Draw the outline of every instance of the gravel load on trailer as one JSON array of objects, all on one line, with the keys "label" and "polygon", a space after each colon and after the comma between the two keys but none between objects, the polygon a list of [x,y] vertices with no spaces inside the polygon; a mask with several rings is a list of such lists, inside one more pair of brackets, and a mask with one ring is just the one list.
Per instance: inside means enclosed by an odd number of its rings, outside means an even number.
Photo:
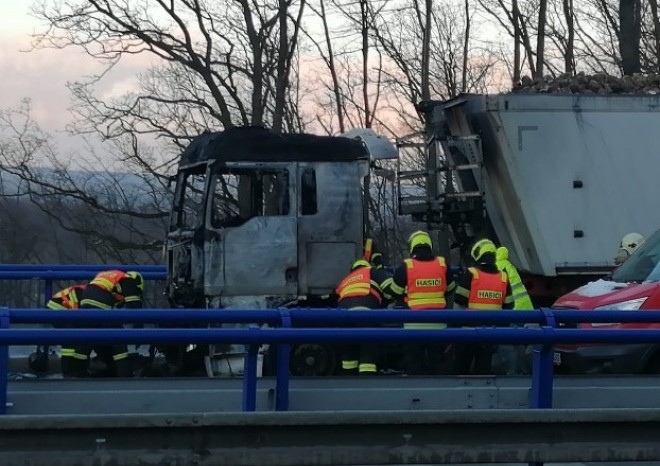
[{"label": "gravel load on trailer", "polygon": [[544,93],[567,94],[646,94],[653,95],[660,94],[660,75],[654,74],[650,75],[636,74],[629,76],[618,77],[602,73],[590,75],[581,72],[576,75],[564,74],[555,77],[547,76],[543,78],[533,79],[528,76],[523,77],[520,82],[511,91],[515,93]]}]

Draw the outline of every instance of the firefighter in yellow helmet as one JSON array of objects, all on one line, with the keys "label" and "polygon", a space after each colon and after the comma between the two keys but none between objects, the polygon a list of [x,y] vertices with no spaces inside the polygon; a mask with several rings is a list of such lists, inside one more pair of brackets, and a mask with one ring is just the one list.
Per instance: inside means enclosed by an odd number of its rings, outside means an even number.
[{"label": "firefighter in yellow helmet", "polygon": [[[455,285],[448,272],[448,267],[444,257],[434,255],[432,249],[432,242],[428,233],[423,231],[415,231],[409,238],[409,248],[410,256],[395,271],[390,289],[393,296],[397,296],[405,302],[406,307],[415,312],[427,310],[438,310],[446,308],[446,294],[452,292]],[[447,346],[442,344],[409,344],[404,346],[406,371],[409,375],[434,374],[441,374],[443,370]],[[443,329],[447,327],[445,323],[405,323],[403,328],[416,329]]]},{"label": "firefighter in yellow helmet", "polygon": [[[74,311],[79,309],[80,305],[80,297],[85,289],[85,285],[72,285],[57,292],[46,302],[46,307],[51,310],[58,310]],[[48,352],[44,350],[45,347],[38,346],[35,353],[30,354],[29,359],[30,368],[36,372],[46,372],[48,364]],[[64,348],[62,351],[63,355],[61,359],[62,373],[64,377],[69,377],[76,376],[77,365],[74,360],[73,364],[69,363],[73,360],[68,357],[64,357],[68,350]],[[70,325],[54,324],[54,328],[69,328],[74,326]],[[79,325],[74,327],[80,328]]]},{"label": "firefighter in yellow helmet", "polygon": [[[513,309],[514,302],[507,275],[498,269],[496,263],[496,247],[490,239],[480,239],[471,247],[470,255],[475,264],[458,277],[454,299],[454,309],[484,310]],[[492,345],[471,344],[455,345],[454,374],[489,374],[491,370],[491,360],[495,349]]]},{"label": "firefighter in yellow helmet", "polygon": [[[80,294],[80,309],[108,310],[120,308],[130,308],[134,309],[142,307],[142,296],[144,288],[144,279],[140,273],[133,271],[108,270],[98,273]],[[67,367],[66,371],[69,377],[84,377],[89,375],[90,355],[92,351],[96,352],[99,358],[105,362],[108,367],[108,371],[110,376],[128,377],[132,375],[131,363],[126,345],[94,345],[92,346],[62,347],[62,365]],[[96,325],[96,328],[123,328],[121,324]],[[86,329],[92,327],[85,324]]]},{"label": "firefighter in yellow helmet", "polygon": [[[335,291],[338,297],[338,308],[350,310],[364,310],[384,308],[386,304],[382,289],[382,285],[389,277],[382,272],[373,268],[367,260],[361,259],[354,262],[348,275],[340,282]],[[378,370],[377,363],[379,354],[377,344],[352,344],[345,346],[342,350],[342,373],[349,375],[353,374],[368,375],[376,374]]]}]

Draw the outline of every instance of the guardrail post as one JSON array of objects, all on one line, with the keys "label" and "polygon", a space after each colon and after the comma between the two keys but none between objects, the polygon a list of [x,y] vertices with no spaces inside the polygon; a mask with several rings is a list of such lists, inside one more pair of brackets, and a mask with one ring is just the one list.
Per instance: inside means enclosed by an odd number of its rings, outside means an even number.
[{"label": "guardrail post", "polygon": [[[533,352],[532,387],[531,394],[530,407],[533,408],[547,409],[552,407],[554,360],[554,345],[551,344],[535,345]],[[554,314],[548,309],[541,309],[546,321],[544,328],[554,329],[556,325]]]},{"label": "guardrail post", "polygon": [[[253,344],[249,345],[245,354],[244,363],[243,383],[242,404],[243,411],[251,412],[256,411],[256,400],[257,378],[257,366],[259,345]],[[255,327],[252,327],[252,330],[259,330]]]},{"label": "guardrail post", "polygon": [[[289,406],[289,387],[290,375],[289,371],[290,361],[290,344],[282,344],[276,346],[276,384],[275,411],[287,411]],[[280,309],[281,327],[286,328],[291,328],[292,324],[291,317],[287,309]]]},{"label": "guardrail post", "polygon": [[[9,371],[9,355],[8,346],[0,346],[0,415],[6,414],[7,410],[8,373]],[[8,329],[10,326],[10,316],[8,308],[0,308],[0,329]]]},{"label": "guardrail post", "polygon": [[[534,345],[533,354],[532,383],[530,407],[538,409],[547,409],[552,408],[554,360],[554,345],[550,344]],[[541,309],[545,319],[544,329],[554,329],[556,325],[555,317],[551,310],[547,309]],[[544,466],[544,462],[530,462],[527,466]]]}]

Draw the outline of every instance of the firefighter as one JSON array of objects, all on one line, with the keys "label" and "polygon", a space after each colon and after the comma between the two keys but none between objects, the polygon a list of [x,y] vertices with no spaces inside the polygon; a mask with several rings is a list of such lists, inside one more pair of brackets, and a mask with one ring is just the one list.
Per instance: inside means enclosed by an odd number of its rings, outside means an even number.
[{"label": "firefighter", "polygon": [[51,299],[47,302],[46,307],[52,310],[78,310],[80,307],[80,302],[82,294],[86,287],[85,285],[74,285],[61,290],[53,295]]},{"label": "firefighter", "polygon": [[[533,310],[534,306],[517,269],[508,259],[508,249],[503,246],[497,248],[496,255],[496,264],[499,270],[506,273],[509,281],[514,301],[514,310]],[[525,346],[500,345],[497,350],[498,355],[502,372],[508,375],[518,375],[526,373],[526,361]]]},{"label": "firefighter", "polygon": [[[359,259],[352,264],[351,271],[339,284],[335,291],[338,296],[338,308],[353,310],[363,310],[383,308],[385,304],[381,285],[389,278],[380,271],[373,268],[367,260]],[[349,375],[351,374],[370,375],[377,373],[378,346],[374,344],[354,344],[345,346],[342,351],[342,373]]]},{"label": "firefighter", "polygon": [[[117,270],[99,272],[78,296],[80,309],[86,309],[107,310],[119,308],[141,308],[144,285],[143,277],[137,272],[125,272]],[[102,346],[94,345],[90,346],[62,347],[62,369],[64,377],[89,377],[90,355],[92,351],[96,352],[97,356],[107,364],[111,376],[127,377],[132,375],[131,363],[126,345]],[[109,324],[94,326],[98,328],[123,328],[122,325]],[[84,328],[91,328],[87,324]]]},{"label": "firefighter", "polygon": [[389,304],[392,300],[390,289],[392,281],[391,273],[384,267],[383,255],[372,240],[368,239],[366,243],[364,257],[370,264],[373,269],[378,271],[376,274],[377,280],[381,288],[385,302]]},{"label": "firefighter", "polygon": [[[454,309],[487,310],[512,309],[514,302],[507,274],[498,269],[496,263],[496,247],[490,239],[481,239],[475,243],[471,249],[470,255],[475,264],[457,278],[454,305]],[[494,352],[494,347],[490,345],[474,344],[465,344],[455,346],[454,374],[489,374],[491,370],[491,359]]]},{"label": "firefighter", "polygon": [[[80,298],[85,288],[85,285],[74,285],[61,290],[53,295],[46,304],[46,307],[51,310],[78,310],[80,306]],[[39,346],[36,352],[30,354],[29,359],[29,367],[36,372],[46,372],[48,368],[48,348]],[[64,376],[71,376],[73,375],[68,364],[69,359],[62,357],[62,369]],[[55,324],[54,328],[64,328],[68,327],[60,324]]]},{"label": "firefighter", "polygon": [[[449,279],[448,269],[444,257],[434,255],[432,251],[432,242],[428,233],[423,231],[416,231],[409,238],[409,246],[410,258],[404,260],[403,264],[396,269],[390,287],[391,294],[403,299],[407,308],[416,311],[427,309],[446,309],[446,294],[452,292],[455,286],[453,280]],[[428,344],[408,344],[403,346],[406,371],[409,375],[438,374],[443,372],[443,366],[448,349],[448,345]],[[405,323],[403,328],[414,329],[444,329],[448,326],[443,323]]]},{"label": "firefighter", "polygon": [[371,256],[370,262],[371,266],[375,269],[381,270],[384,269],[382,254],[382,253],[378,252],[374,252]]},{"label": "firefighter", "polygon": [[509,281],[514,301],[514,310],[530,310],[534,309],[531,299],[515,266],[508,260],[508,249],[502,246],[496,249],[496,263],[498,270],[506,273]]},{"label": "firefighter", "polygon": [[622,264],[644,243],[645,239],[641,234],[637,233],[630,233],[625,235],[622,239],[620,243],[619,249],[614,259],[614,264],[619,267]]}]

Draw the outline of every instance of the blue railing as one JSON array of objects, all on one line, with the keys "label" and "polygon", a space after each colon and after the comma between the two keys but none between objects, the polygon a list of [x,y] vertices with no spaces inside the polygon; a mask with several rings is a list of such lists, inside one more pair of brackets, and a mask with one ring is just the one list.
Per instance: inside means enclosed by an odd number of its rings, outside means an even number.
[{"label": "blue railing", "polygon": [[[559,343],[660,343],[660,329],[634,329],[630,330],[558,328],[558,324],[587,322],[612,323],[660,322],[660,311],[566,311],[543,309],[536,311],[451,311],[447,310],[416,312],[396,310],[350,311],[334,309],[216,310],[175,310],[171,309],[61,312],[36,309],[0,311],[0,411],[5,412],[7,385],[8,345],[53,344],[110,344],[235,343],[247,345],[243,381],[243,411],[256,410],[257,370],[257,354],[259,345],[267,343],[277,345],[275,410],[287,410],[289,403],[289,356],[291,344],[302,343],[399,342],[472,343],[536,345],[533,356],[530,408],[552,408],[554,344]],[[118,323],[201,324],[241,323],[255,325],[251,328],[141,329],[12,329],[9,324],[64,323]],[[442,322],[452,325],[468,325],[473,327],[430,330],[373,327],[386,323],[400,324],[404,322]],[[539,328],[513,327],[478,327],[511,324],[538,324]],[[327,326],[323,328],[303,328],[314,325]],[[341,328],[345,326],[362,328]],[[255,326],[270,325],[266,328]]]},{"label": "blue railing", "polygon": [[142,274],[145,280],[166,280],[167,272],[165,265],[130,265],[108,264],[77,264],[71,265],[49,264],[0,264],[0,280],[44,280],[43,303],[53,294],[53,282],[59,280],[88,280],[92,278],[100,271],[113,269],[138,271]]}]

